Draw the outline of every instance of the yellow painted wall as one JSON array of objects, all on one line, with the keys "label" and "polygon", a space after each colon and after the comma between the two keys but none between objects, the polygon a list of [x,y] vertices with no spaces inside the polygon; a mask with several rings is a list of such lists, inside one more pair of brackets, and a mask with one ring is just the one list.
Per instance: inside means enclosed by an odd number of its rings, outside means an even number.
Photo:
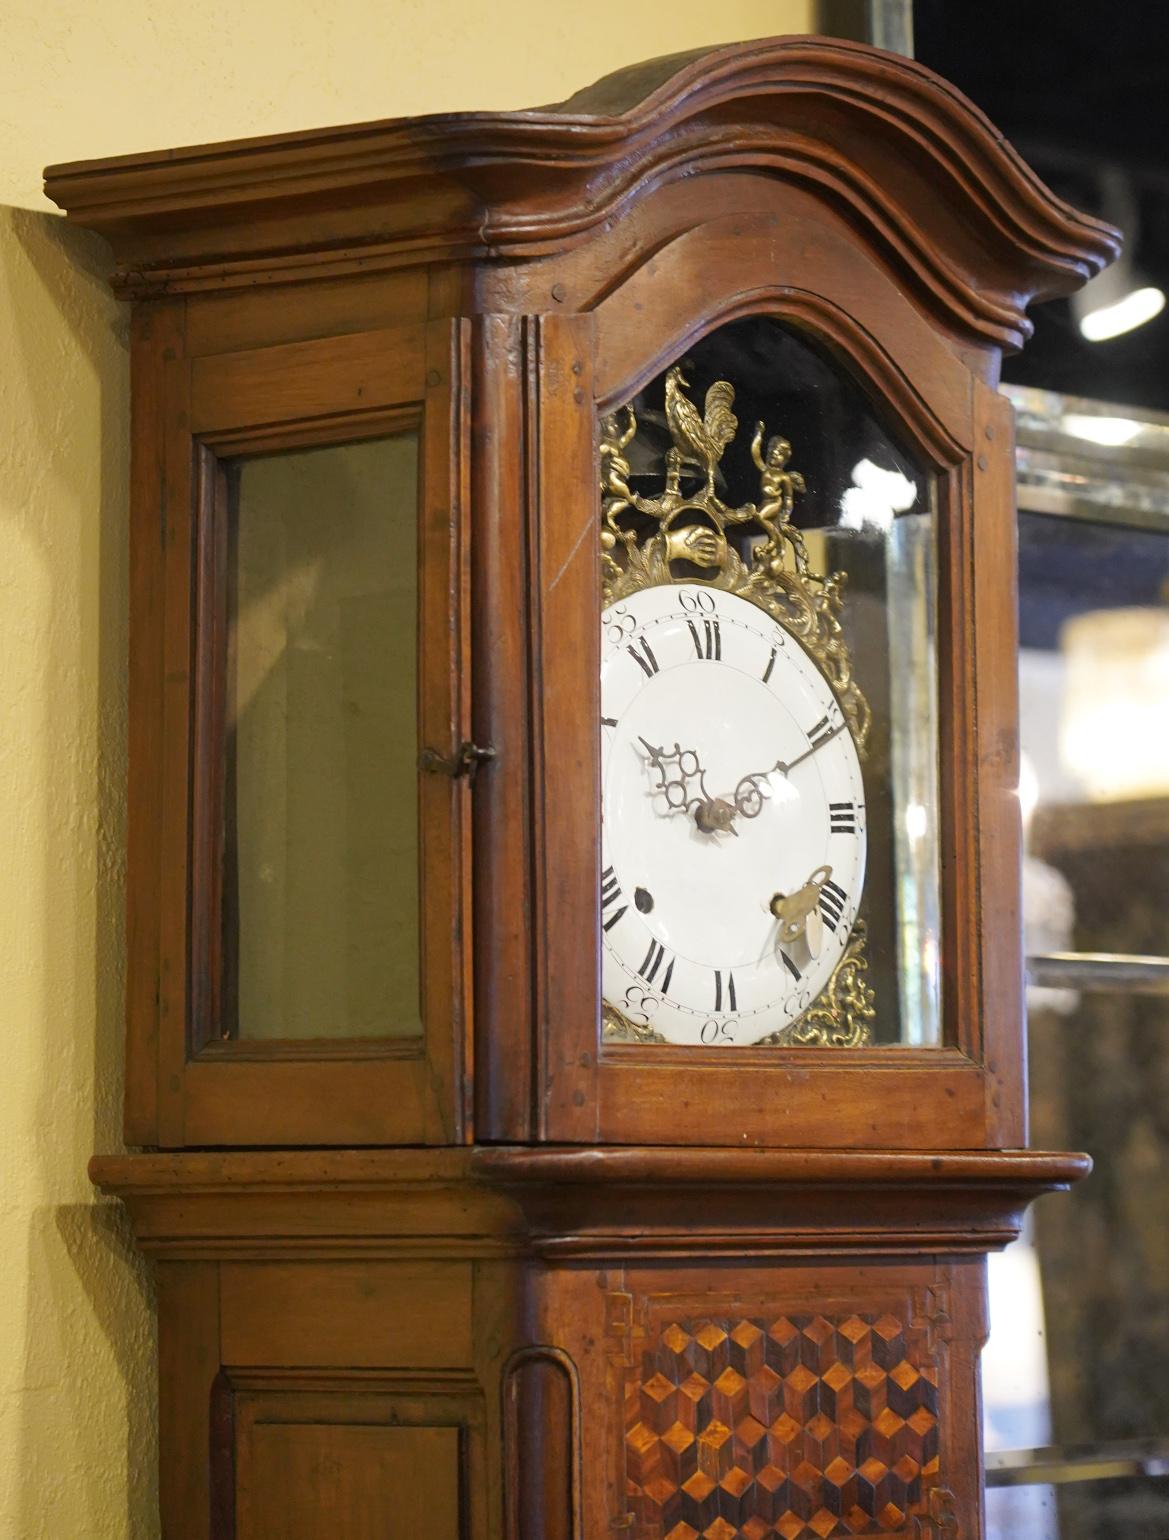
[{"label": "yellow painted wall", "polygon": [[40,196],[40,168],[51,162],[455,107],[507,108],[557,100],[609,70],[638,59],[719,41],[808,30],[812,0],[672,0],[595,0],[587,7],[522,0],[164,0],[4,0],[0,20],[0,590],[0,1484],[0,1540],[145,1540],[156,1535],[152,1317],[149,1275],[135,1260],[117,1207],[94,1202],[84,1172],[89,1153],[118,1149],[123,971],[127,412],[126,316],[107,294],[102,244],[66,228]]}]

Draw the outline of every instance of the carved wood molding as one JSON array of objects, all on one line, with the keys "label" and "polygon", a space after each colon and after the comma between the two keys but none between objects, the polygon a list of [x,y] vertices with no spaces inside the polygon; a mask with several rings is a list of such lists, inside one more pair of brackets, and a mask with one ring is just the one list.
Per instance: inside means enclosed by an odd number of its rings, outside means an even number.
[{"label": "carved wood molding", "polygon": [[[366,1258],[539,1256],[620,1261],[726,1257],[777,1257],[824,1251],[870,1255],[987,1252],[1015,1239],[1027,1204],[1041,1193],[1065,1187],[1091,1169],[1087,1156],[1027,1152],[955,1153],[842,1152],[484,1147],[436,1152],[418,1150],[97,1156],[89,1168],[96,1184],[127,1202],[141,1247],[172,1259],[350,1256]],[[941,1320],[933,1303],[923,1301],[918,1314]]]},{"label": "carved wood molding", "polygon": [[565,250],[621,218],[656,189],[683,176],[701,199],[695,177],[747,170],[805,184],[846,213],[960,330],[998,346],[1018,346],[1031,332],[1024,311],[1031,300],[1069,291],[1117,255],[1118,235],[1055,198],[967,100],[916,63],[857,44],[816,38],[757,41],[648,63],[611,76],[555,108],[513,113],[471,113],[372,123],[49,168],[45,190],[77,221],[105,235],[115,247],[122,289],[138,293],[314,276],[442,259],[536,258]]},{"label": "carved wood molding", "polygon": [[913,1540],[961,1540],[961,1525],[957,1514],[955,1494],[948,1488],[939,1486],[932,1489],[929,1494],[927,1512],[923,1515],[917,1515],[914,1521]]}]

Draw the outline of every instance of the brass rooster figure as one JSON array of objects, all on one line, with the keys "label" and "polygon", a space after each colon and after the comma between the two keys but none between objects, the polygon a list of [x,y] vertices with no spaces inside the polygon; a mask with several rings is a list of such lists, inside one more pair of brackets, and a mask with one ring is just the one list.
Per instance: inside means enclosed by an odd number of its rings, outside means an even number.
[{"label": "brass rooster figure", "polygon": [[705,496],[713,499],[715,471],[723,453],[737,432],[738,422],[731,409],[734,399],[734,387],[727,381],[716,381],[706,392],[704,416],[700,417],[695,406],[681,391],[690,386],[680,366],[674,365],[667,372],[665,386],[665,408],[667,423],[676,445],[684,444],[692,453],[685,455],[678,451],[679,462],[696,465],[706,476]]}]

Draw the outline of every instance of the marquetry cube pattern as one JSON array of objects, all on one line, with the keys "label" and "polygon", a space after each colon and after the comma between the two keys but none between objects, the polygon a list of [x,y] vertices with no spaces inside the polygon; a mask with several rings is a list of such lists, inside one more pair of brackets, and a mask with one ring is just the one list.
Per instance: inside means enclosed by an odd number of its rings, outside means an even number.
[{"label": "marquetry cube pattern", "polygon": [[837,1536],[911,1533],[938,1475],[938,1369],[894,1314],[851,1314],[843,1317],[795,1313],[774,1318],[666,1320],[646,1341],[626,1380],[625,1441],[628,1506],[637,1521],[637,1540],[825,1540]]}]

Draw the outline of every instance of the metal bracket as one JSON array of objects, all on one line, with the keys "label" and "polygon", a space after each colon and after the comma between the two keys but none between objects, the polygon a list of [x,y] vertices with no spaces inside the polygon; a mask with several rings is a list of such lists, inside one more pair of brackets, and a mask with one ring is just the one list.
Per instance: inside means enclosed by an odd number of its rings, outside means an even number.
[{"label": "metal bracket", "polygon": [[418,759],[418,768],[424,772],[447,775],[453,779],[466,778],[473,781],[477,770],[495,758],[497,751],[492,746],[480,747],[469,741],[461,744],[453,756],[447,757],[432,748],[423,748]]}]

